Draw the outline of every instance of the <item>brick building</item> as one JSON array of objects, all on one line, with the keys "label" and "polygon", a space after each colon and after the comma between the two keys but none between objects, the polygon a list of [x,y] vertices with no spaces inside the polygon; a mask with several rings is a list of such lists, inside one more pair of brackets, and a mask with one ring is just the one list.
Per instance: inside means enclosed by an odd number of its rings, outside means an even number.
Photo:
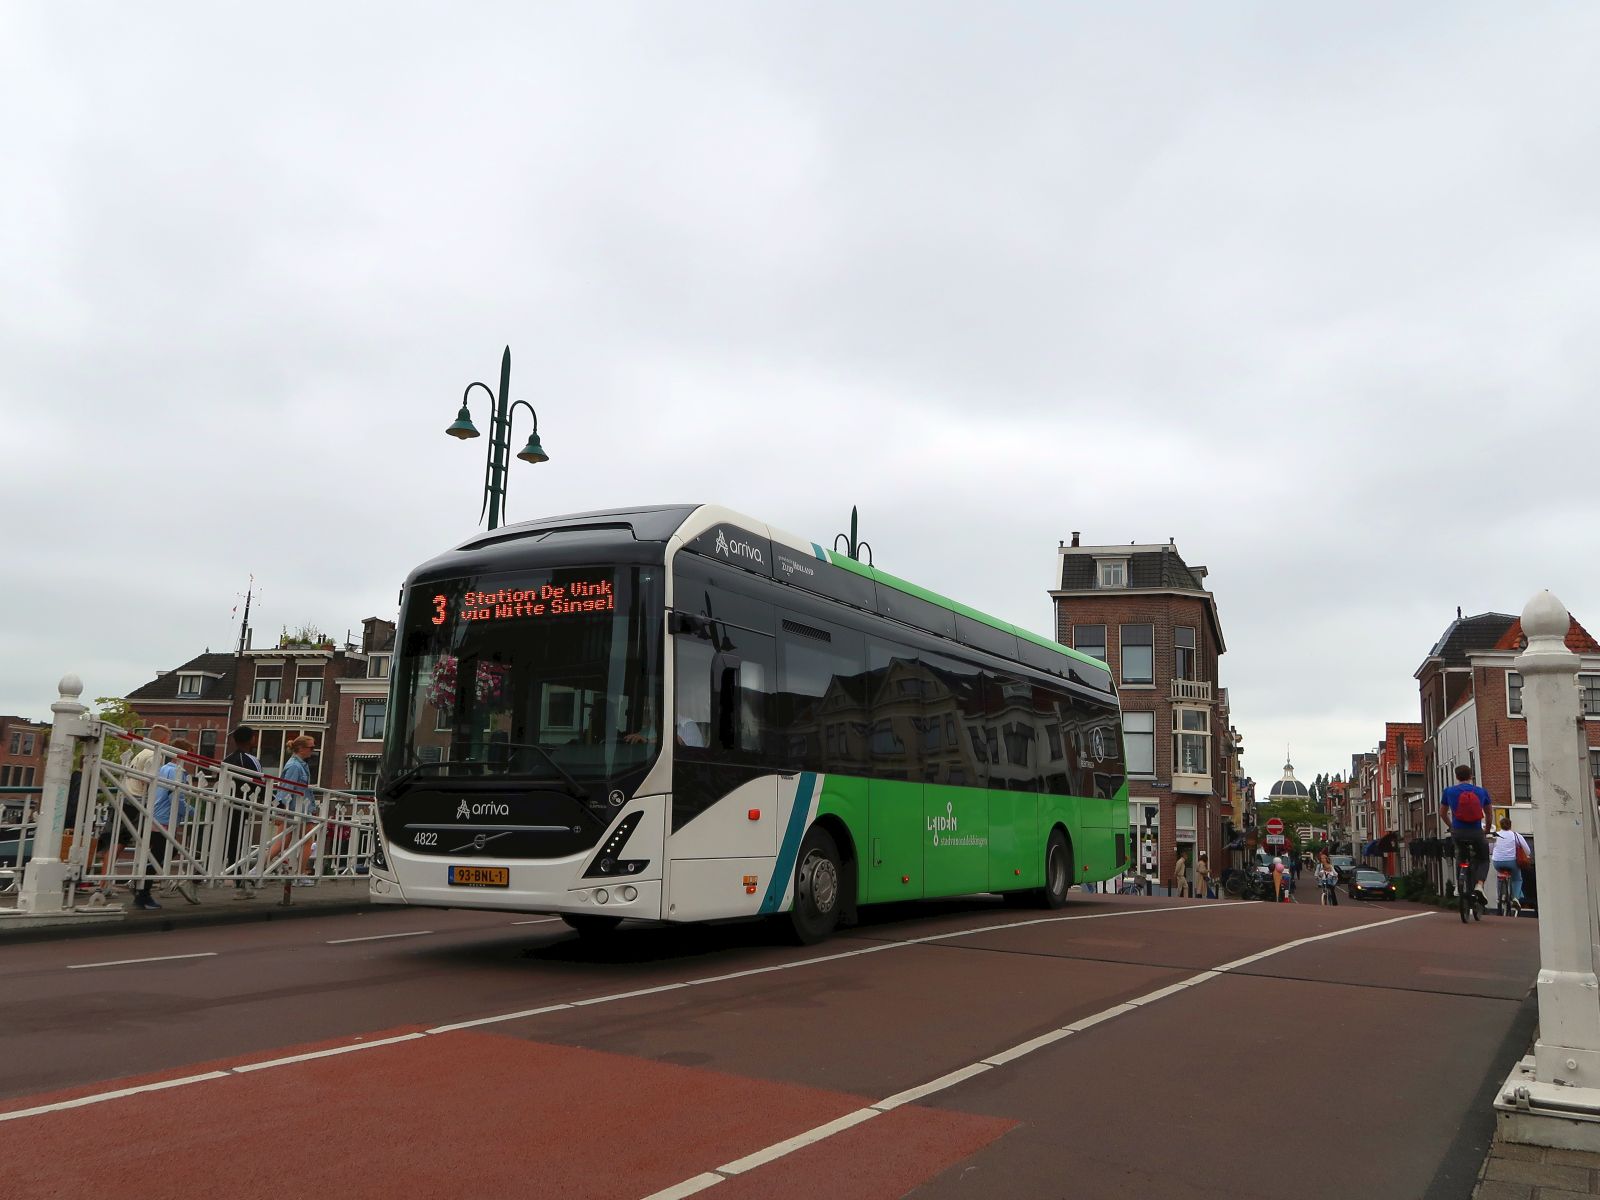
[{"label": "brick building", "polygon": [[259,731],[259,757],[268,771],[276,771],[284,760],[286,745],[302,733],[314,736],[318,749],[310,763],[313,783],[339,790],[372,790],[386,722],[386,701],[396,625],[375,616],[364,621],[361,641],[338,647],[330,639],[316,644],[298,643],[219,654],[207,652],[131,691],[126,698],[140,715],[143,728],[159,723],[194,742],[201,753],[216,758],[229,753],[228,731],[245,723]]},{"label": "brick building", "polygon": [[[0,788],[10,787],[42,789],[47,741],[51,725],[17,716],[0,715]],[[23,802],[27,797],[17,794],[0,794],[0,820],[20,819]]]},{"label": "brick building", "polygon": [[235,656],[230,653],[213,653],[207,650],[175,669],[159,671],[156,678],[130,691],[124,699],[141,717],[141,730],[157,724],[171,728],[174,738],[184,738],[194,743],[200,753],[212,758],[227,754],[226,739],[233,699]]},{"label": "brick building", "polygon": [[[1525,644],[1519,618],[1498,612],[1465,617],[1458,614],[1416,671],[1422,715],[1422,815],[1430,835],[1438,828],[1439,798],[1454,779],[1455,766],[1469,765],[1498,807],[1518,808],[1530,804],[1531,792],[1526,721],[1522,714],[1520,675],[1511,668]],[[1580,657],[1579,682],[1592,776],[1600,782],[1600,644],[1573,618],[1564,644]]]},{"label": "brick building", "polygon": [[[1218,686],[1218,660],[1226,650],[1214,597],[1203,585],[1207,569],[1186,564],[1174,545],[1083,546],[1076,532],[1058,548],[1056,587],[1052,589],[1058,641],[1108,662],[1118,687],[1123,713],[1133,845],[1146,846],[1164,884],[1178,847],[1190,857],[1204,849],[1215,869],[1227,865],[1223,850],[1235,843],[1239,740],[1228,723],[1225,692]],[[1155,839],[1145,838],[1147,809],[1155,811]]]},{"label": "brick building", "polygon": [[1419,723],[1386,722],[1384,738],[1367,769],[1373,793],[1374,830],[1371,843],[1375,854],[1382,858],[1384,872],[1391,875],[1421,864],[1421,860],[1412,861],[1408,846],[1415,838],[1433,835],[1435,831],[1427,828],[1423,810],[1423,768],[1422,727]]}]

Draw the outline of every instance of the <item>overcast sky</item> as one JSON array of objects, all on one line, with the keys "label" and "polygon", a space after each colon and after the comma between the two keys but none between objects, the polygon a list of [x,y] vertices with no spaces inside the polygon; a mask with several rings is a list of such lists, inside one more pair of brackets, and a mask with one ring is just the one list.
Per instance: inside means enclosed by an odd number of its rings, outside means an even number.
[{"label": "overcast sky", "polygon": [[81,674],[89,696],[122,693],[237,634],[229,614],[254,573],[259,641],[308,620],[339,636],[369,615],[390,615],[408,569],[473,531],[485,445],[443,437],[469,380],[495,381],[502,344],[513,346],[512,396],[536,404],[548,464],[512,464],[511,518],[647,502],[718,501],[829,545],[857,503],[880,567],[1045,632],[1056,545],[1076,529],[1091,543],[1166,541],[1209,569],[1230,649],[1221,666],[1254,777],[1276,778],[1287,742],[1304,779],[1378,743],[1385,720],[1417,720],[1416,667],[1457,610],[1517,612],[1543,586],[1600,628],[1596,395],[1600,388],[1600,7],[1592,4],[568,4],[95,4],[0,4],[0,540],[0,711],[44,717],[64,671]]}]

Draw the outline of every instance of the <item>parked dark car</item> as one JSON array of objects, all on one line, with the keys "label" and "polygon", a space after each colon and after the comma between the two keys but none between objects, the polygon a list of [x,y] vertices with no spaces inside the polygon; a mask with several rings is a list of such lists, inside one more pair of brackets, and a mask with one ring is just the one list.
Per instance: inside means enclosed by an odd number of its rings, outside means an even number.
[{"label": "parked dark car", "polygon": [[1355,868],[1347,887],[1348,895],[1353,899],[1380,900],[1393,900],[1397,898],[1396,887],[1383,873],[1365,868]]},{"label": "parked dark car", "polygon": [[1330,863],[1334,867],[1340,882],[1347,882],[1356,868],[1353,856],[1341,854],[1330,855]]}]

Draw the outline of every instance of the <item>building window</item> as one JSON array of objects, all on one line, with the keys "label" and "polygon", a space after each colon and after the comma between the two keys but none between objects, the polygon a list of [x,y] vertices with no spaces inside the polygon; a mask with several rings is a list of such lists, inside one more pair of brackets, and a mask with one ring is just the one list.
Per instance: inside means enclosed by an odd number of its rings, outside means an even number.
[{"label": "building window", "polygon": [[300,705],[307,706],[321,705],[323,701],[323,680],[319,678],[302,678],[296,680],[295,689],[295,702]]},{"label": "building window", "polygon": [[887,756],[900,754],[904,752],[903,744],[893,728],[891,720],[885,718],[877,721],[873,724],[869,740],[869,750],[875,756]]},{"label": "building window", "polygon": [[0,766],[0,787],[10,786],[10,780],[12,768],[8,765]]},{"label": "building window", "polygon": [[1121,681],[1125,684],[1153,684],[1153,626],[1148,624],[1136,625],[1124,625],[1120,627],[1120,653]]},{"label": "building window", "polygon": [[182,698],[196,698],[201,695],[202,687],[202,676],[195,674],[180,674],[178,678],[177,697]]},{"label": "building window", "polygon": [[1506,677],[1507,683],[1507,711],[1509,715],[1522,715],[1522,693],[1523,681],[1519,672],[1508,672]]},{"label": "building window", "polygon": [[363,705],[361,711],[361,719],[360,740],[382,740],[386,721],[386,700],[374,700]]},{"label": "building window", "polygon": [[1531,803],[1531,777],[1528,747],[1511,747],[1512,784],[1512,803]]},{"label": "building window", "polygon": [[1589,718],[1600,718],[1600,675],[1592,674],[1579,674],[1578,679],[1583,715]]},{"label": "building window", "polygon": [[1209,775],[1209,713],[1206,709],[1174,707],[1174,772],[1187,775]]},{"label": "building window", "polygon": [[1059,725],[1052,724],[1046,727],[1046,731],[1051,761],[1057,761],[1063,758],[1063,744]]},{"label": "building window", "polygon": [[23,776],[22,781],[23,786],[31,787],[34,783],[35,773],[35,768],[30,766],[22,769],[20,773]]},{"label": "building window", "polygon": [[1008,764],[1025,767],[1031,766],[1031,756],[1030,747],[1036,733],[1031,726],[1018,723],[1009,723],[1003,728]]},{"label": "building window", "polygon": [[253,682],[251,698],[253,703],[274,704],[279,702],[281,693],[281,680],[276,678],[258,678]]},{"label": "building window", "polygon": [[390,667],[390,654],[374,654],[369,658],[368,663],[367,677],[371,679],[388,679]]},{"label": "building window", "polygon": [[1155,772],[1154,738],[1155,714],[1151,712],[1123,712],[1123,726],[1127,773],[1131,776],[1153,776]]},{"label": "building window", "polygon": [[34,753],[35,740],[33,734],[28,733],[23,735],[22,740],[22,754],[30,756]]},{"label": "building window", "polygon": [[1594,748],[1590,748],[1589,753],[1589,759],[1591,771],[1591,777],[1595,780],[1600,782],[1600,749]]},{"label": "building window", "polygon": [[11,735],[10,742],[10,753],[15,755],[20,753],[21,734],[15,732]]},{"label": "building window", "polygon": [[1104,662],[1108,661],[1106,645],[1106,627],[1103,623],[1096,625],[1075,625],[1073,630],[1074,648],[1081,652]]},{"label": "building window", "polygon": [[1123,559],[1108,560],[1097,560],[1097,587],[1102,588],[1123,588],[1127,586],[1127,561]]},{"label": "building window", "polygon": [[190,741],[192,745],[191,730],[186,727],[180,727],[174,726],[171,730],[171,736],[173,743],[179,740]]},{"label": "building window", "polygon": [[375,791],[379,759],[373,756],[361,756],[348,759],[347,764],[348,785],[353,792],[370,792]]},{"label": "building window", "polygon": [[1174,628],[1175,658],[1175,677],[1182,680],[1192,681],[1197,680],[1196,629],[1179,626]]},{"label": "building window", "polygon": [[210,728],[200,730],[198,750],[201,755],[210,758],[216,758],[218,730]]}]

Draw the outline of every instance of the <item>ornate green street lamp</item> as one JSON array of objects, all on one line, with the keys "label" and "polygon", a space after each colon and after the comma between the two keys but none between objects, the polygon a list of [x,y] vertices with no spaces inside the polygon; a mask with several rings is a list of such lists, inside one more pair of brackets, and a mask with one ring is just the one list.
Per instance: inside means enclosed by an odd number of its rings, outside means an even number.
[{"label": "ornate green street lamp", "polygon": [[525,446],[515,457],[535,465],[549,460],[539,440],[537,412],[523,400],[509,405],[510,350],[508,345],[503,353],[498,397],[485,383],[473,382],[464,391],[462,404],[455,420],[444,432],[462,441],[480,436],[472,421],[468,405],[468,397],[474,388],[482,388],[490,398],[491,425],[490,442],[487,449],[483,507],[480,513],[480,521],[486,515],[489,530],[498,529],[505,511],[507,479],[507,457],[510,451],[511,415],[517,407],[526,408],[533,421],[533,429]]}]

